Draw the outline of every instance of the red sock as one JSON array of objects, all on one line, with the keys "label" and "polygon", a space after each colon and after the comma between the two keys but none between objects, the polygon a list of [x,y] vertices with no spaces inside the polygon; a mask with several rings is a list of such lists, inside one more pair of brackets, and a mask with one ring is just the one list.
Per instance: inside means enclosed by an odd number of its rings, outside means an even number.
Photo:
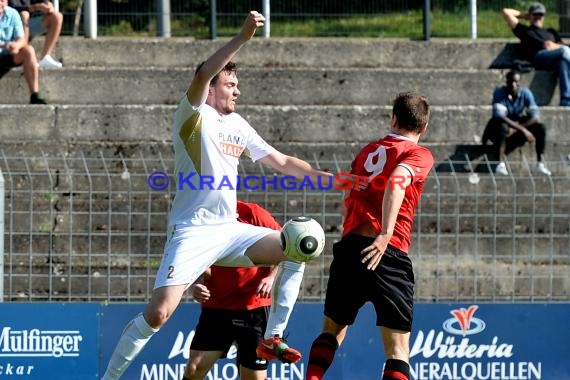
[{"label": "red sock", "polygon": [[332,334],[327,333],[323,333],[316,338],[312,345],[309,356],[306,376],[306,380],[321,380],[334,359],[335,353],[338,347],[338,343],[336,339]]},{"label": "red sock", "polygon": [[396,359],[387,359],[384,369],[382,380],[409,380],[410,373],[409,372],[409,364],[404,361]]}]

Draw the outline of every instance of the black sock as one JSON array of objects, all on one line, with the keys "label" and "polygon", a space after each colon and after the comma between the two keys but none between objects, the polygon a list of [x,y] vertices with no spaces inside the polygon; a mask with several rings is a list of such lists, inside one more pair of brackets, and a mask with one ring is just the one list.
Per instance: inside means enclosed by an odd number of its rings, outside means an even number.
[{"label": "black sock", "polygon": [[332,334],[327,333],[323,333],[316,338],[311,347],[308,362],[306,377],[307,380],[312,380],[321,379],[332,363],[334,359],[336,350],[338,349],[338,343],[336,339]]},{"label": "black sock", "polygon": [[396,359],[387,359],[384,369],[382,380],[409,380],[410,374],[409,364],[404,361]]}]

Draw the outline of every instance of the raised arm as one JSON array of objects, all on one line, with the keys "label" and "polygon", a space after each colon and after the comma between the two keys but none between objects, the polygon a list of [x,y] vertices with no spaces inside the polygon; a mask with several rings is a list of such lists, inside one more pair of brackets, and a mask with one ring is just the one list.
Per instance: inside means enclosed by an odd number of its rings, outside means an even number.
[{"label": "raised arm", "polygon": [[502,11],[502,15],[504,19],[511,29],[515,28],[519,22],[519,18],[523,18],[527,16],[526,15],[522,16],[524,15],[518,10],[509,8],[503,8]]},{"label": "raised arm", "polygon": [[239,34],[237,35],[208,58],[200,68],[194,77],[187,92],[187,96],[190,103],[194,106],[200,106],[206,99],[208,94],[208,90],[211,79],[225,67],[225,66],[240,49],[243,46],[254,36],[257,28],[263,26],[265,19],[263,15],[255,11],[251,11],[248,15]]}]

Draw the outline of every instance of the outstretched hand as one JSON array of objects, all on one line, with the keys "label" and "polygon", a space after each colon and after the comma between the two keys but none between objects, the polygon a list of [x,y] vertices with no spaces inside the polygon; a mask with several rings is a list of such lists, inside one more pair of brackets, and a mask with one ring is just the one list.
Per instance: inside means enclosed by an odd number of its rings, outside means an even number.
[{"label": "outstretched hand", "polygon": [[242,27],[241,33],[240,33],[245,40],[250,40],[254,35],[258,27],[262,27],[264,25],[265,17],[257,11],[251,11],[248,15]]}]

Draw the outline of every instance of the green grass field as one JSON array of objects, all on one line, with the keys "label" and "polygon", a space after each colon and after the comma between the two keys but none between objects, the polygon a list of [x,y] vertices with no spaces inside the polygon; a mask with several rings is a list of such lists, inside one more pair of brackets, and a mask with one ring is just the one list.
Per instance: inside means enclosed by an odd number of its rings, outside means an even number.
[{"label": "green grass field", "polygon": [[[308,15],[304,18],[299,16],[297,21],[282,22],[277,14],[271,18],[271,37],[351,37],[374,38],[400,38],[423,39],[423,17],[421,9],[412,11],[368,16],[338,17],[330,16],[318,18]],[[463,12],[445,12],[434,8],[430,21],[431,37],[438,38],[470,38],[471,33],[470,24],[470,17],[467,11]],[[499,11],[479,10],[477,16],[477,38],[507,38],[514,37],[501,16]],[[197,17],[178,18],[174,15],[171,28],[173,37],[184,37],[209,38],[208,22]],[[148,26],[148,30],[143,32],[133,30],[129,22],[125,20],[117,24],[100,28],[100,34],[106,36],[156,36],[156,23],[153,19]],[[220,37],[236,35],[241,25],[226,17],[218,19],[217,34]],[[558,15],[550,13],[546,20],[546,26],[558,29]]]}]

